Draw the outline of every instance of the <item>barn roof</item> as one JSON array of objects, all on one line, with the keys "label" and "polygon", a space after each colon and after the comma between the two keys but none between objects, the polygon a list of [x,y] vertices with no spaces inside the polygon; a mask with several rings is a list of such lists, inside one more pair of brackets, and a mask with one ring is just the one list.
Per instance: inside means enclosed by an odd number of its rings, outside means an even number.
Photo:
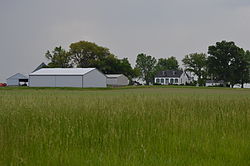
[{"label": "barn roof", "polygon": [[7,80],[12,79],[27,79],[29,78],[22,74],[18,73],[8,78],[7,79]]},{"label": "barn roof", "polygon": [[106,74],[106,77],[109,78],[116,78],[122,76],[124,74]]},{"label": "barn roof", "polygon": [[37,71],[43,68],[47,67],[47,66],[43,61],[33,72]]},{"label": "barn roof", "polygon": [[39,75],[84,75],[89,72],[93,70],[95,70],[95,68],[43,68],[30,74],[30,76]]}]

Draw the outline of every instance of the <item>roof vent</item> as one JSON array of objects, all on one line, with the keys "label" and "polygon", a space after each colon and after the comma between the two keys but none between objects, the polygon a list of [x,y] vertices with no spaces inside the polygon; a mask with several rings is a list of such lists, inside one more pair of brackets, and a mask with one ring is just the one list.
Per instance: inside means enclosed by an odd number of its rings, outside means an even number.
[{"label": "roof vent", "polygon": [[173,75],[177,74],[176,73],[176,71],[173,71]]}]

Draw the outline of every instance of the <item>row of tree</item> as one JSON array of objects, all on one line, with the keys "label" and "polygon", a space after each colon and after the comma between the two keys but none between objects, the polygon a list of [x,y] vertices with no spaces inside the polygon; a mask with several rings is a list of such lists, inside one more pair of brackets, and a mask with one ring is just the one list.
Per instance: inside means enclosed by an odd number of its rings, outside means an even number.
[{"label": "row of tree", "polygon": [[206,79],[219,80],[223,80],[225,87],[228,83],[232,88],[236,84],[241,84],[243,89],[244,83],[250,82],[250,52],[243,49],[235,45],[235,43],[233,42],[221,41],[223,42],[218,42],[214,45],[208,47],[208,56],[205,54],[199,54],[195,53],[195,54],[186,55],[184,59],[183,58],[183,63],[186,68],[186,70],[190,71],[194,73],[198,76],[198,81],[199,85],[203,85]]},{"label": "row of tree", "polygon": [[[85,68],[88,67],[94,67],[106,74],[109,73],[121,73],[129,77],[130,80],[137,77],[143,79],[148,84],[153,83],[154,77],[157,72],[164,70],[181,70],[178,62],[175,57],[163,58],[157,59],[149,55],[143,54],[137,55],[136,64],[135,68],[132,67],[127,58],[119,59],[113,54],[109,50],[108,48],[102,47],[94,43],[86,41],[79,41],[81,42],[72,43],[69,47],[71,48],[67,51],[61,47],[56,47],[52,52],[48,51],[44,56],[50,61],[47,67],[58,67],[62,68],[79,67]],[[182,61],[184,66],[184,70],[194,73],[198,78],[198,83],[200,86],[204,85],[206,79],[220,80],[224,80],[224,87],[228,84],[232,86],[239,83],[242,85],[250,81],[250,52],[239,47],[233,42],[221,41],[223,42],[217,42],[215,45],[209,46],[208,51],[209,56],[204,53],[197,53],[186,55]]]}]

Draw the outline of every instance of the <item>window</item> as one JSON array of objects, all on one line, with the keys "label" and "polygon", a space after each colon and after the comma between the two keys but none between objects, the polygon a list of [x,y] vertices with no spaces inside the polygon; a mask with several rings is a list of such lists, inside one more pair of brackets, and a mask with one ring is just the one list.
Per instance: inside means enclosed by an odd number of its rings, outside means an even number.
[{"label": "window", "polygon": [[170,79],[170,84],[173,84],[174,83],[174,79]]},{"label": "window", "polygon": [[164,79],[161,79],[161,83],[164,84]]},{"label": "window", "polygon": [[178,79],[175,79],[175,83],[178,83]]},{"label": "window", "polygon": [[165,81],[167,85],[168,83],[169,85],[169,79],[167,77]]},{"label": "window", "polygon": [[160,79],[157,78],[156,81],[156,83],[160,83]]}]

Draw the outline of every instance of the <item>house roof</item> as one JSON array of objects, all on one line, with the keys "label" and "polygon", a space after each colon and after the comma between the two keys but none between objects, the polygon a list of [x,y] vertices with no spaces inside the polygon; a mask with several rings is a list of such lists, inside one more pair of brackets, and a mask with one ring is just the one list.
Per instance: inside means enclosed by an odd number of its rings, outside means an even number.
[{"label": "house roof", "polygon": [[122,76],[124,74],[106,74],[106,77],[109,78],[116,78]]},{"label": "house roof", "polygon": [[36,71],[30,74],[30,76],[39,75],[84,75],[89,72],[93,70],[95,70],[95,68],[43,68],[41,69]]},{"label": "house roof", "polygon": [[184,73],[183,72],[182,70],[163,70],[165,71],[161,71],[156,74],[156,77],[172,77],[177,78],[182,77],[180,76]]},{"label": "house roof", "polygon": [[7,79],[7,80],[12,79],[28,79],[28,77],[22,74],[18,73],[8,78]]}]

